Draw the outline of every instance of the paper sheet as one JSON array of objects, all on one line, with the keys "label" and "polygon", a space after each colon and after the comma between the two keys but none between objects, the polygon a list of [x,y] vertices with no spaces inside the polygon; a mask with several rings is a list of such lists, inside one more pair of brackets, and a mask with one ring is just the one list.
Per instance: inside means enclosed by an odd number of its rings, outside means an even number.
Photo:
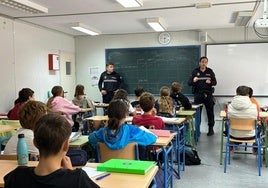
[{"label": "paper sheet", "polygon": [[106,173],[106,172],[101,171],[97,171],[97,169],[96,168],[88,167],[82,167],[82,168],[87,174],[90,178],[100,175]]}]

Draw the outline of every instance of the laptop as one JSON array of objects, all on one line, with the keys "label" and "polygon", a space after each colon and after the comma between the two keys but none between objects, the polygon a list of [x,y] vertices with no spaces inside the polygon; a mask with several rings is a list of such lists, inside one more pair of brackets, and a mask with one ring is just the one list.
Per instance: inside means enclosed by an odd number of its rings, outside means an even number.
[{"label": "laptop", "polygon": [[97,170],[100,171],[117,172],[121,173],[138,174],[146,174],[152,167],[156,165],[154,161],[144,161],[136,160],[118,159],[111,159],[97,166]]},{"label": "laptop", "polygon": [[165,130],[153,129],[149,129],[149,131],[150,131],[156,135],[156,136],[161,137],[169,137],[170,135],[170,130]]},{"label": "laptop", "polygon": [[69,142],[72,142],[78,139],[82,134],[81,132],[72,132],[69,138]]}]

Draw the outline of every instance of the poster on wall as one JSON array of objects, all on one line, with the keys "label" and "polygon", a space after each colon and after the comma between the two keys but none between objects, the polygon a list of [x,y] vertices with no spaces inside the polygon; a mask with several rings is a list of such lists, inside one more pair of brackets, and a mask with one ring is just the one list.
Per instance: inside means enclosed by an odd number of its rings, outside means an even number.
[{"label": "poster on wall", "polygon": [[89,67],[89,73],[91,82],[91,86],[96,87],[98,86],[99,76],[99,67]]}]

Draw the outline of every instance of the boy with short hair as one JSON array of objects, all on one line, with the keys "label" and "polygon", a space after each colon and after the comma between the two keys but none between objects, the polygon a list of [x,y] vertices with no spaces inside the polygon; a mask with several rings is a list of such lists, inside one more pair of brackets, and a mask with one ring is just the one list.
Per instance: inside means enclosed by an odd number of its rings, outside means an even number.
[{"label": "boy with short hair", "polygon": [[133,117],[132,123],[136,125],[150,126],[153,125],[155,129],[162,129],[166,126],[165,125],[163,121],[160,117],[155,116],[156,112],[155,108],[154,107],[155,101],[154,97],[151,93],[145,92],[141,95],[140,100],[140,105],[145,114],[141,115],[137,115]]},{"label": "boy with short hair", "polygon": [[99,188],[99,186],[93,182],[81,168],[73,170],[70,158],[66,156],[69,146],[69,137],[71,133],[71,127],[67,120],[63,117],[59,115],[55,114],[47,114],[40,118],[36,124],[34,130],[34,142],[35,146],[39,149],[40,155],[40,159],[38,165],[35,167],[20,166],[6,175],[4,178],[5,184],[5,188],[18,187],[24,188],[29,187],[47,188],[49,187],[60,188],[64,187],[81,188]]}]

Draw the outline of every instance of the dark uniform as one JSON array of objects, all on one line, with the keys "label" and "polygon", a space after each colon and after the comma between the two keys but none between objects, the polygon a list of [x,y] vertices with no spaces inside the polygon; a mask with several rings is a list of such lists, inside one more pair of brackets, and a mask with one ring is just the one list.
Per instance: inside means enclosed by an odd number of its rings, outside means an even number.
[{"label": "dark uniform", "polygon": [[193,107],[192,106],[188,98],[181,93],[171,93],[170,97],[176,102],[176,106],[179,107],[184,107],[184,110],[189,110]]},{"label": "dark uniform", "polygon": [[112,99],[114,95],[114,91],[117,91],[115,90],[120,89],[123,83],[123,79],[122,78],[119,74],[114,71],[110,74],[106,73],[108,72],[106,71],[102,73],[99,80],[98,85],[100,91],[102,90],[106,90],[107,94],[105,95],[103,95],[103,103],[109,103]]},{"label": "dark uniform", "polygon": [[[199,67],[195,69],[194,69],[192,73],[188,82],[189,86],[192,86],[192,90],[194,95],[194,103],[197,104],[204,104],[206,108],[208,120],[208,126],[213,128],[215,122],[214,119],[214,99],[212,94],[213,92],[214,87],[217,83],[215,76],[215,75],[212,69],[206,67],[206,71],[202,72]],[[199,79],[198,81],[194,83],[193,80],[194,77],[198,77]],[[212,80],[210,84],[207,84],[206,81],[208,79]]]}]

